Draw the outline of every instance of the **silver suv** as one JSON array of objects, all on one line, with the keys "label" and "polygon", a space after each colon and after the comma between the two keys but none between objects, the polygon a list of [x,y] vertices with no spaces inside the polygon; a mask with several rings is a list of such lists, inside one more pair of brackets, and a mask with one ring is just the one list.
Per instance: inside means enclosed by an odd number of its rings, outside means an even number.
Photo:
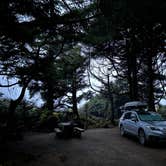
[{"label": "silver suv", "polygon": [[144,145],[150,142],[151,141],[166,141],[166,120],[159,114],[154,112],[140,111],[127,111],[125,112],[124,112],[120,119],[119,124],[120,132],[121,136],[123,136],[128,133],[134,135],[138,137],[140,144]]}]

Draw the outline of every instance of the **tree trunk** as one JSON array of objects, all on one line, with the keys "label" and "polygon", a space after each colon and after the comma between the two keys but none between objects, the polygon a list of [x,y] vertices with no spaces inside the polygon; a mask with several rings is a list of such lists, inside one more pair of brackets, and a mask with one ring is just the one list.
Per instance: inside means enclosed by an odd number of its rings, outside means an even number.
[{"label": "tree trunk", "polygon": [[132,56],[132,63],[133,61],[132,66],[132,86],[133,98],[134,100],[138,100],[138,86],[137,71],[137,64],[136,53],[133,53]]},{"label": "tree trunk", "polygon": [[49,85],[47,91],[48,89],[47,93],[46,106],[46,107],[49,111],[53,111],[54,107],[54,93],[52,85],[53,87],[52,83],[50,86],[49,84],[48,82],[48,86]]},{"label": "tree trunk", "polygon": [[7,127],[9,130],[13,128],[14,119],[14,115],[17,107],[19,105],[23,98],[25,94],[26,89],[30,81],[30,78],[23,86],[19,97],[15,100],[11,100],[10,103],[8,110],[8,116]]},{"label": "tree trunk", "polygon": [[155,82],[154,73],[154,66],[153,62],[154,56],[155,58],[157,54],[156,45],[154,43],[155,38],[156,37],[152,36],[156,34],[153,34],[153,29],[150,27],[148,27],[148,31],[149,33],[145,42],[147,43],[146,47],[147,51],[146,55],[147,65],[147,95],[148,107],[150,111],[154,111],[155,113],[155,105],[154,88],[154,80]]},{"label": "tree trunk", "polygon": [[128,33],[128,38],[130,39],[126,39],[126,54],[127,58],[126,56],[127,62],[127,76],[129,87],[129,94],[130,100],[138,100],[138,82],[137,73],[138,75],[137,66],[137,42],[135,37],[133,33],[132,32],[131,30],[129,35]]},{"label": "tree trunk", "polygon": [[147,61],[148,59],[147,65],[148,63],[148,85],[147,83],[148,88],[147,86],[148,92],[148,107],[150,111],[155,111],[155,107],[154,96],[154,78],[153,63],[153,58],[151,54],[148,54],[148,58]]},{"label": "tree trunk", "polygon": [[110,86],[110,79],[108,74],[107,77],[107,84],[108,88],[107,86],[108,90],[108,94],[109,100],[111,104],[111,119],[110,119],[112,124],[115,124],[114,119],[114,104],[113,97],[113,93]]},{"label": "tree trunk", "polygon": [[130,47],[132,48],[127,48],[127,56],[126,54],[127,58],[127,76],[129,87],[129,94],[130,100],[138,100],[138,87],[137,72],[137,67],[136,56],[133,50],[132,52],[131,50],[134,49],[133,46],[128,46],[126,47]]},{"label": "tree trunk", "polygon": [[17,100],[11,100],[10,103],[8,111],[8,119],[7,126],[8,130],[9,130],[13,129],[15,120],[14,116],[16,108],[17,108],[18,104]]},{"label": "tree trunk", "polygon": [[72,97],[73,111],[74,115],[76,115],[76,118],[79,119],[78,109],[77,104],[77,90],[76,75],[74,71],[73,73],[72,88]]}]

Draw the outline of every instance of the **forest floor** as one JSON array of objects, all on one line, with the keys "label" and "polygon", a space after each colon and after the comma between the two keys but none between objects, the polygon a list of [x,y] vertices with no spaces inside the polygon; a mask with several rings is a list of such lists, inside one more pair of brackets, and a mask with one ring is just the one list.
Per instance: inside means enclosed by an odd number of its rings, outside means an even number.
[{"label": "forest floor", "polygon": [[5,144],[5,149],[3,149],[3,153],[1,153],[0,158],[5,157],[7,162],[4,164],[0,164],[0,166],[18,166],[22,165],[27,166],[123,166],[121,165],[128,166],[165,166],[166,160],[166,145],[160,145],[153,147],[144,147],[139,144],[136,139],[125,137],[124,138],[119,135],[119,131],[117,127],[109,129],[91,129],[84,132],[81,139],[67,139],[69,140],[59,139],[55,138],[55,133],[30,133],[26,135],[24,140],[9,144],[7,148]]}]

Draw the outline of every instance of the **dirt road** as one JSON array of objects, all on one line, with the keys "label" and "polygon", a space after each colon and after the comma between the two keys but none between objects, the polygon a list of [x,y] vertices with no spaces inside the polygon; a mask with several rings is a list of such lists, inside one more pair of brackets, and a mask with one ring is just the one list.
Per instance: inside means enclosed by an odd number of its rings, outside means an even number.
[{"label": "dirt road", "polygon": [[60,140],[56,138],[54,133],[46,134],[38,134],[31,136],[26,137],[25,141],[21,143],[18,143],[14,146],[18,146],[16,153],[22,153],[23,151],[27,154],[32,154],[29,156],[36,156],[34,157],[30,157],[30,160],[27,160],[24,165],[33,166],[94,166],[140,166],[166,166],[166,147],[161,146],[153,147],[144,147],[140,145],[135,139],[127,138],[122,138],[119,134],[118,128],[113,128],[111,129],[101,129],[89,130],[84,133],[82,139]]}]

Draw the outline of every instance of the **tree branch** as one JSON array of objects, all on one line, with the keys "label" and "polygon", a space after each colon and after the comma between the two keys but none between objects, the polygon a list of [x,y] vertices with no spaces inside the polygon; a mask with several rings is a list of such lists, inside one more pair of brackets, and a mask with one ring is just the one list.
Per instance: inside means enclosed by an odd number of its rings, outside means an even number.
[{"label": "tree branch", "polygon": [[0,87],[5,87],[3,88],[7,87],[11,87],[19,84],[19,82],[16,82],[16,83],[4,85],[0,84]]},{"label": "tree branch", "polygon": [[72,12],[71,8],[69,6],[66,2],[65,0],[62,0],[67,9],[71,12]]}]

